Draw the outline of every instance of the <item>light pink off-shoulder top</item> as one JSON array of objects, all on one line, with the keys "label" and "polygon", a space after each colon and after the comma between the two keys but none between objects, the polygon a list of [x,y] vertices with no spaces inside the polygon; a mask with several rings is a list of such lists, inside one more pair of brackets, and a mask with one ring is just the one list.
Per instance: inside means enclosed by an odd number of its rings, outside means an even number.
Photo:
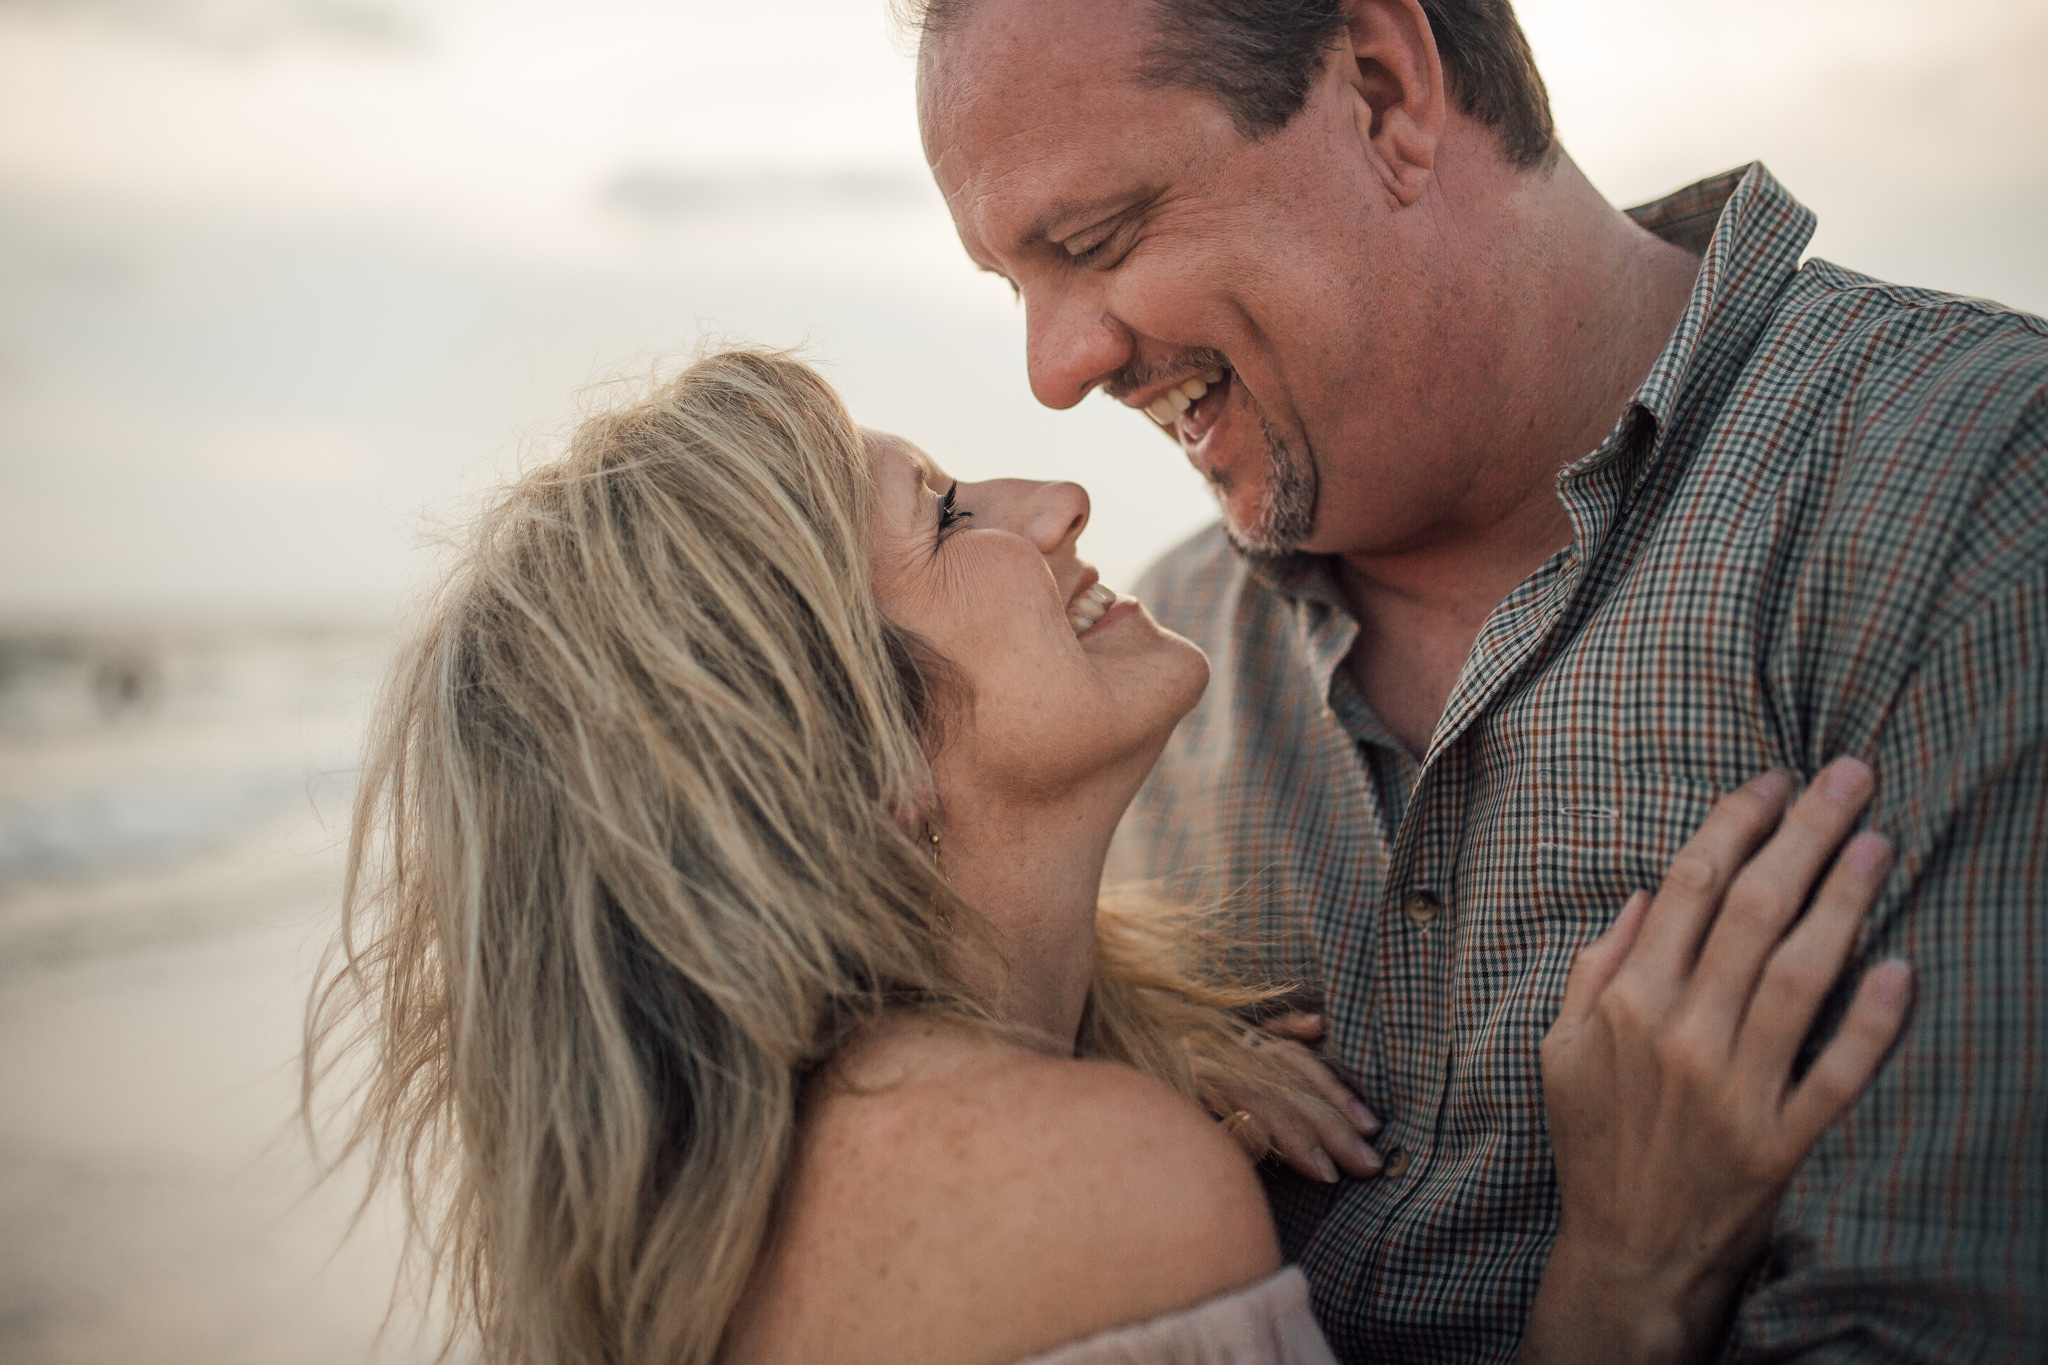
[{"label": "light pink off-shoulder top", "polygon": [[1244,1289],[1205,1302],[1189,1309],[1092,1336],[1018,1363],[1022,1365],[1336,1365],[1335,1358],[1311,1314],[1307,1281],[1299,1270],[1289,1267]]}]

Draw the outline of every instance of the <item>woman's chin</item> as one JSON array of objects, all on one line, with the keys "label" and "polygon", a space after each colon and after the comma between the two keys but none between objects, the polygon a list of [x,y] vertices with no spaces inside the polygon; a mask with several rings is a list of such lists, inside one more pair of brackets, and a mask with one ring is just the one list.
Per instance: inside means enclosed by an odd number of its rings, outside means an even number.
[{"label": "woman's chin", "polygon": [[[1169,695],[1162,699],[1162,709],[1171,713],[1165,727],[1168,733],[1194,709],[1206,692],[1211,676],[1210,663],[1205,653],[1190,640],[1154,623],[1164,642],[1170,643],[1174,666],[1172,675],[1163,691]],[[1173,704],[1164,704],[1169,698]]]}]

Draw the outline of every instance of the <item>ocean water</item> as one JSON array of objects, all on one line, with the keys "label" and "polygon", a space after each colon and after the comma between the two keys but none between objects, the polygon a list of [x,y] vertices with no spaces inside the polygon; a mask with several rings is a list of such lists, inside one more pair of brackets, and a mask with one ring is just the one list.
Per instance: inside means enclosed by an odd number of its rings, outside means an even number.
[{"label": "ocean water", "polygon": [[11,971],[259,921],[267,904],[311,894],[330,877],[353,790],[361,723],[388,653],[384,634],[360,627],[241,627],[83,632],[22,632],[0,635],[0,977]]},{"label": "ocean water", "polygon": [[326,1184],[297,1121],[300,1019],[318,960],[333,931],[343,832],[364,715],[388,653],[383,634],[362,628],[211,628],[0,634],[0,1360],[13,1365],[244,1365],[430,1361],[435,1353],[402,1311],[387,1331],[401,1227],[389,1202],[371,1203],[351,1234],[361,1183],[349,1172]]}]

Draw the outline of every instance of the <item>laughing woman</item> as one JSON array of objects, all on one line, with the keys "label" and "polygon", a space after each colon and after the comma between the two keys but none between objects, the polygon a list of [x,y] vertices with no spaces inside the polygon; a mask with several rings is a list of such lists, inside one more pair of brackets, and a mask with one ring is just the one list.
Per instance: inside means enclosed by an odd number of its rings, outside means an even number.
[{"label": "laughing woman", "polygon": [[[1120,815],[1208,676],[1201,653],[1100,584],[1075,552],[1088,501],[1072,484],[953,482],[912,445],[860,430],[816,374],[780,354],[736,351],[705,358],[647,399],[586,423],[565,459],[524,476],[501,495],[391,673],[355,820],[339,957],[309,1010],[308,1102],[353,1050],[350,1143],[407,1197],[416,1244],[489,1361],[509,1365],[737,1362],[1328,1361],[1298,1273],[1284,1269],[1245,1141],[1318,1171],[1331,1151],[1357,1176],[1373,1169],[1334,1085],[1294,1044],[1251,1045],[1241,1022],[1281,992],[1219,976],[1221,918],[1098,909],[1104,855]],[[1795,1164],[1871,1075],[1904,1014],[1903,968],[1873,970],[1834,1040],[1795,1087],[1787,1077],[1819,992],[1786,984],[1834,977],[1885,864],[1883,841],[1861,834],[1820,878],[1863,806],[1816,783],[1782,825],[1790,781],[1770,775],[1720,804],[1689,850],[1698,874],[1630,904],[1580,961],[1543,1057],[1565,1214],[1523,1350],[1528,1359],[1682,1358],[1705,1353]],[[1725,1029],[1725,1060],[1664,1070],[1666,1033]],[[1682,1003],[1654,1026],[1622,1006],[1645,994]],[[1739,868],[1750,915],[1713,918]],[[1777,935],[1819,881],[1814,908],[1782,942]]]}]

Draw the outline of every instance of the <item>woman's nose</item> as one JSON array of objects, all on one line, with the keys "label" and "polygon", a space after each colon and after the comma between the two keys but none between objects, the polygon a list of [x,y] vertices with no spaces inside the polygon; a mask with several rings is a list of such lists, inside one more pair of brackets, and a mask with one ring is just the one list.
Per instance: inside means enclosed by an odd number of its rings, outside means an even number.
[{"label": "woman's nose", "polygon": [[973,488],[971,505],[964,489],[961,503],[975,506],[977,526],[993,525],[1028,539],[1042,554],[1050,555],[1073,544],[1088,523],[1091,508],[1088,494],[1082,486],[1070,481],[996,480]]}]

